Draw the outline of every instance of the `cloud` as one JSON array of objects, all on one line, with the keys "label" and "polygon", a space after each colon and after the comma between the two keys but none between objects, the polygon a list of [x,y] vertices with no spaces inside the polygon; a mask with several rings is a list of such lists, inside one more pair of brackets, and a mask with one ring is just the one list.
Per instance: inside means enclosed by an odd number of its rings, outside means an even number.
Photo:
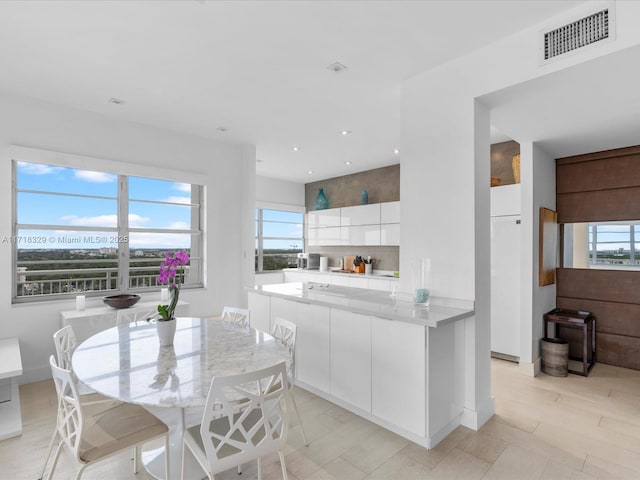
[{"label": "cloud", "polygon": [[191,184],[185,183],[177,183],[177,182],[172,185],[172,189],[182,192],[189,193],[191,193]]},{"label": "cloud", "polygon": [[177,196],[171,196],[164,199],[164,201],[173,203],[184,204],[190,204],[191,202],[191,198],[187,197]]},{"label": "cloud", "polygon": [[102,172],[86,171],[82,170],[78,170],[74,172],[75,178],[93,183],[107,183],[114,182],[118,176]]},{"label": "cloud", "polygon": [[18,168],[26,174],[33,175],[44,175],[54,173],[62,168],[47,165],[31,163],[21,162],[17,162]]},{"label": "cloud", "polygon": [[[68,225],[81,226],[112,227],[117,227],[117,214],[109,214],[107,215],[101,215],[89,217],[82,217],[74,215],[69,215],[61,217],[61,220],[66,221]],[[129,227],[140,227],[149,222],[150,219],[136,214],[129,214]]]},{"label": "cloud", "polygon": [[190,229],[190,225],[185,222],[178,221],[168,224],[166,228],[171,229],[182,230],[186,230]]}]

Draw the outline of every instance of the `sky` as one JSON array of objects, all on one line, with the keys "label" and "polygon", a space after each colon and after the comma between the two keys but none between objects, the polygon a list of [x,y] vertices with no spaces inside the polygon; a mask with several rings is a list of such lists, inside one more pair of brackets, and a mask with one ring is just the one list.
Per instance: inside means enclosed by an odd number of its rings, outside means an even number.
[{"label": "sky", "polygon": [[[120,242],[128,241],[132,252],[137,248],[169,248],[181,249],[190,247],[190,235],[182,233],[174,233],[131,232],[128,239],[118,238],[117,233],[108,229],[117,227],[117,175],[106,173],[30,163],[17,162],[17,220],[19,224],[44,225],[60,225],[70,229],[45,230],[36,228],[20,230],[14,239],[9,232],[3,232],[2,243],[17,242],[19,248],[32,249],[55,248],[86,248],[117,247]],[[187,205],[191,202],[191,185],[169,181],[129,176],[129,227],[163,229],[191,229],[191,207]],[[105,227],[104,231],[81,231],[73,227]],[[145,201],[171,202],[173,205],[150,203]],[[52,195],[48,193],[63,193],[71,195]],[[24,192],[30,190],[47,193]]]}]

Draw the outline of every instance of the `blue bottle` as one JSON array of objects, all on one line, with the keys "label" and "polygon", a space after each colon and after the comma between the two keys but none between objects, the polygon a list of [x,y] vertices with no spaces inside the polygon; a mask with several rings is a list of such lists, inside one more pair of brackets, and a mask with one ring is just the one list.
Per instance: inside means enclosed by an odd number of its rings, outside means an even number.
[{"label": "blue bottle", "polygon": [[315,210],[320,210],[327,209],[328,207],[328,201],[324,193],[323,188],[320,188],[314,204]]},{"label": "blue bottle", "polygon": [[367,190],[363,190],[361,194],[361,204],[364,205],[368,204],[368,192]]}]

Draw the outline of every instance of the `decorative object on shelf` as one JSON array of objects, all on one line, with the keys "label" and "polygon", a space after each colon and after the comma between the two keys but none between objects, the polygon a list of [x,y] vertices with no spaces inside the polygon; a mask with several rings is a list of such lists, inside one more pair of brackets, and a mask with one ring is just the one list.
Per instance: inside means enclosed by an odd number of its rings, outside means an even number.
[{"label": "decorative object on shelf", "polygon": [[501,183],[501,178],[497,177],[491,177],[491,182],[490,186],[492,187],[499,186]]},{"label": "decorative object on shelf", "polygon": [[429,303],[430,292],[427,286],[429,284],[430,268],[430,259],[421,258],[412,265],[413,280],[414,304],[428,307]]},{"label": "decorative object on shelf", "polygon": [[361,196],[361,204],[364,205],[368,204],[368,192],[366,189],[362,191]]},{"label": "decorative object on shelf", "polygon": [[160,304],[157,308],[157,314],[148,320],[155,318],[158,335],[161,346],[165,346],[172,345],[176,329],[175,312],[179,297],[180,289],[180,283],[176,282],[177,270],[180,267],[184,267],[190,260],[188,254],[183,251],[178,251],[173,256],[168,252],[165,253],[165,259],[160,265],[160,272],[157,278],[158,284],[167,284],[171,299],[169,304]]},{"label": "decorative object on shelf", "polygon": [[315,210],[320,210],[327,209],[329,205],[328,201],[324,193],[323,188],[320,188],[317,196],[316,197],[314,205]]},{"label": "decorative object on shelf", "polygon": [[77,296],[76,297],[76,309],[77,311],[81,311],[85,310],[86,304],[85,296],[83,295],[79,295]]},{"label": "decorative object on shelf", "polygon": [[109,306],[113,308],[118,309],[128,308],[136,304],[140,299],[140,295],[134,294],[120,294],[116,295],[107,296],[103,297],[103,302]]},{"label": "decorative object on shelf", "polygon": [[513,155],[512,160],[512,169],[515,183],[518,184],[520,183],[520,153]]}]

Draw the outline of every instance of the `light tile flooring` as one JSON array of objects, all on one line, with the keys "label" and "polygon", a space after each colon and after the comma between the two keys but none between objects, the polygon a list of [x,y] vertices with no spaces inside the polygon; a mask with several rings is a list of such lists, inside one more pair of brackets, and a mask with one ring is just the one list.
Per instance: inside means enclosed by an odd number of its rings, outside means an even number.
[{"label": "light tile flooring", "polygon": [[[493,389],[497,413],[478,433],[460,426],[431,452],[326,401],[299,389],[295,393],[310,442],[309,447],[303,447],[298,425],[291,428],[286,453],[287,469],[291,480],[348,480],[507,479],[640,479],[640,372],[596,364],[587,378],[571,375],[563,379],[544,375],[532,378],[519,374],[517,365],[501,360],[492,360]],[[36,479],[54,424],[55,393],[51,381],[21,386],[24,432],[22,436],[0,442],[0,480]],[[132,473],[130,455],[125,454],[88,468],[83,478],[90,480],[150,479],[143,469],[137,476]],[[249,480],[257,478],[255,465],[245,465],[242,477],[232,470],[215,477],[220,480]],[[281,474],[276,455],[264,460],[264,480],[281,479]],[[54,478],[62,479],[72,478],[72,461],[63,456]]]}]

